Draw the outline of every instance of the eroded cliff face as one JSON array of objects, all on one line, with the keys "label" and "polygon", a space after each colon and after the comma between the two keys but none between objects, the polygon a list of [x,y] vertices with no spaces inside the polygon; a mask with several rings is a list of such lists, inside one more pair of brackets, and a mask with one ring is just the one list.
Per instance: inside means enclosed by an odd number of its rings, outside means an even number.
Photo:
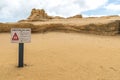
[{"label": "eroded cliff face", "polygon": [[83,15],[76,15],[71,17],[65,18],[58,16],[50,16],[44,11],[46,10],[40,9],[32,9],[30,16],[26,20],[22,20],[16,23],[0,23],[0,32],[9,32],[11,28],[15,26],[19,28],[31,28],[32,30],[32,32],[41,33],[53,31],[71,32],[83,33],[87,33],[103,35],[113,35],[120,34],[120,16],[114,15],[110,16],[94,17],[89,17],[85,18],[81,16]]}]

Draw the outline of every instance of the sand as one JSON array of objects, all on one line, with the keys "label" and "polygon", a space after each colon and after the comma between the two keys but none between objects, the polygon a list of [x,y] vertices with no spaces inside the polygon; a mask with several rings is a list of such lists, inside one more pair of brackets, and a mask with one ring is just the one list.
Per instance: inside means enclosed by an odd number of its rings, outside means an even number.
[{"label": "sand", "polygon": [[25,46],[25,52],[24,61],[26,65],[24,68],[19,68],[17,67],[18,61],[18,44],[10,42],[10,34],[8,33],[0,33],[0,80],[120,80],[120,37],[118,36],[107,36],[91,35],[72,33],[68,33],[50,32],[52,33],[38,34],[32,34],[32,42],[30,43],[26,43]]}]

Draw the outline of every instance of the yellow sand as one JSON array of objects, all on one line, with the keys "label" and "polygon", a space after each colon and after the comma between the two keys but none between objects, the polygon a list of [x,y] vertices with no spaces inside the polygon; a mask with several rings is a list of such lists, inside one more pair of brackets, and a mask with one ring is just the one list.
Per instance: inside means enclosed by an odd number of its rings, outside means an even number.
[{"label": "yellow sand", "polygon": [[89,35],[83,34],[67,33],[63,33],[51,32],[53,33],[39,34],[32,34],[32,42],[30,43],[26,43],[25,46],[25,57],[24,55],[25,61],[24,59],[26,66],[23,68],[17,68],[18,52],[18,44],[14,43],[10,43],[10,34],[8,33],[0,33],[0,80],[120,80],[120,37],[118,36],[105,36]]}]

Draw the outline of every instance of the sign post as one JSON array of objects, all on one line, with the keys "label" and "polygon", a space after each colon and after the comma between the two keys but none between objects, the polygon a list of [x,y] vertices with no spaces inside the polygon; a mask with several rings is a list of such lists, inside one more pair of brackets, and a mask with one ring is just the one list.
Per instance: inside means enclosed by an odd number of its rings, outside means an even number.
[{"label": "sign post", "polygon": [[24,65],[24,43],[30,43],[31,41],[31,29],[29,28],[12,28],[11,31],[11,42],[14,43],[19,43],[19,50],[18,54],[19,52],[18,59],[18,67],[23,67]]},{"label": "sign post", "polygon": [[24,43],[19,43],[19,58],[18,63],[18,67],[23,67],[24,63]]}]

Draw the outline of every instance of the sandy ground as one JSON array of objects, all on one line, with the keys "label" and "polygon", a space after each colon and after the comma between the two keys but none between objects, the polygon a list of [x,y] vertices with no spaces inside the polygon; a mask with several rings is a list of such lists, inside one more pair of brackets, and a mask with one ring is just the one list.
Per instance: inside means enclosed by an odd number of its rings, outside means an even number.
[{"label": "sandy ground", "polygon": [[30,43],[26,43],[25,46],[25,57],[24,55],[25,60],[24,60],[26,65],[28,65],[23,68],[17,68],[18,52],[18,44],[10,42],[10,34],[8,33],[0,33],[0,80],[120,80],[120,37],[118,36],[106,36],[88,35],[84,34],[68,33],[63,33],[51,32],[53,33],[39,34],[32,34],[32,42]]}]

